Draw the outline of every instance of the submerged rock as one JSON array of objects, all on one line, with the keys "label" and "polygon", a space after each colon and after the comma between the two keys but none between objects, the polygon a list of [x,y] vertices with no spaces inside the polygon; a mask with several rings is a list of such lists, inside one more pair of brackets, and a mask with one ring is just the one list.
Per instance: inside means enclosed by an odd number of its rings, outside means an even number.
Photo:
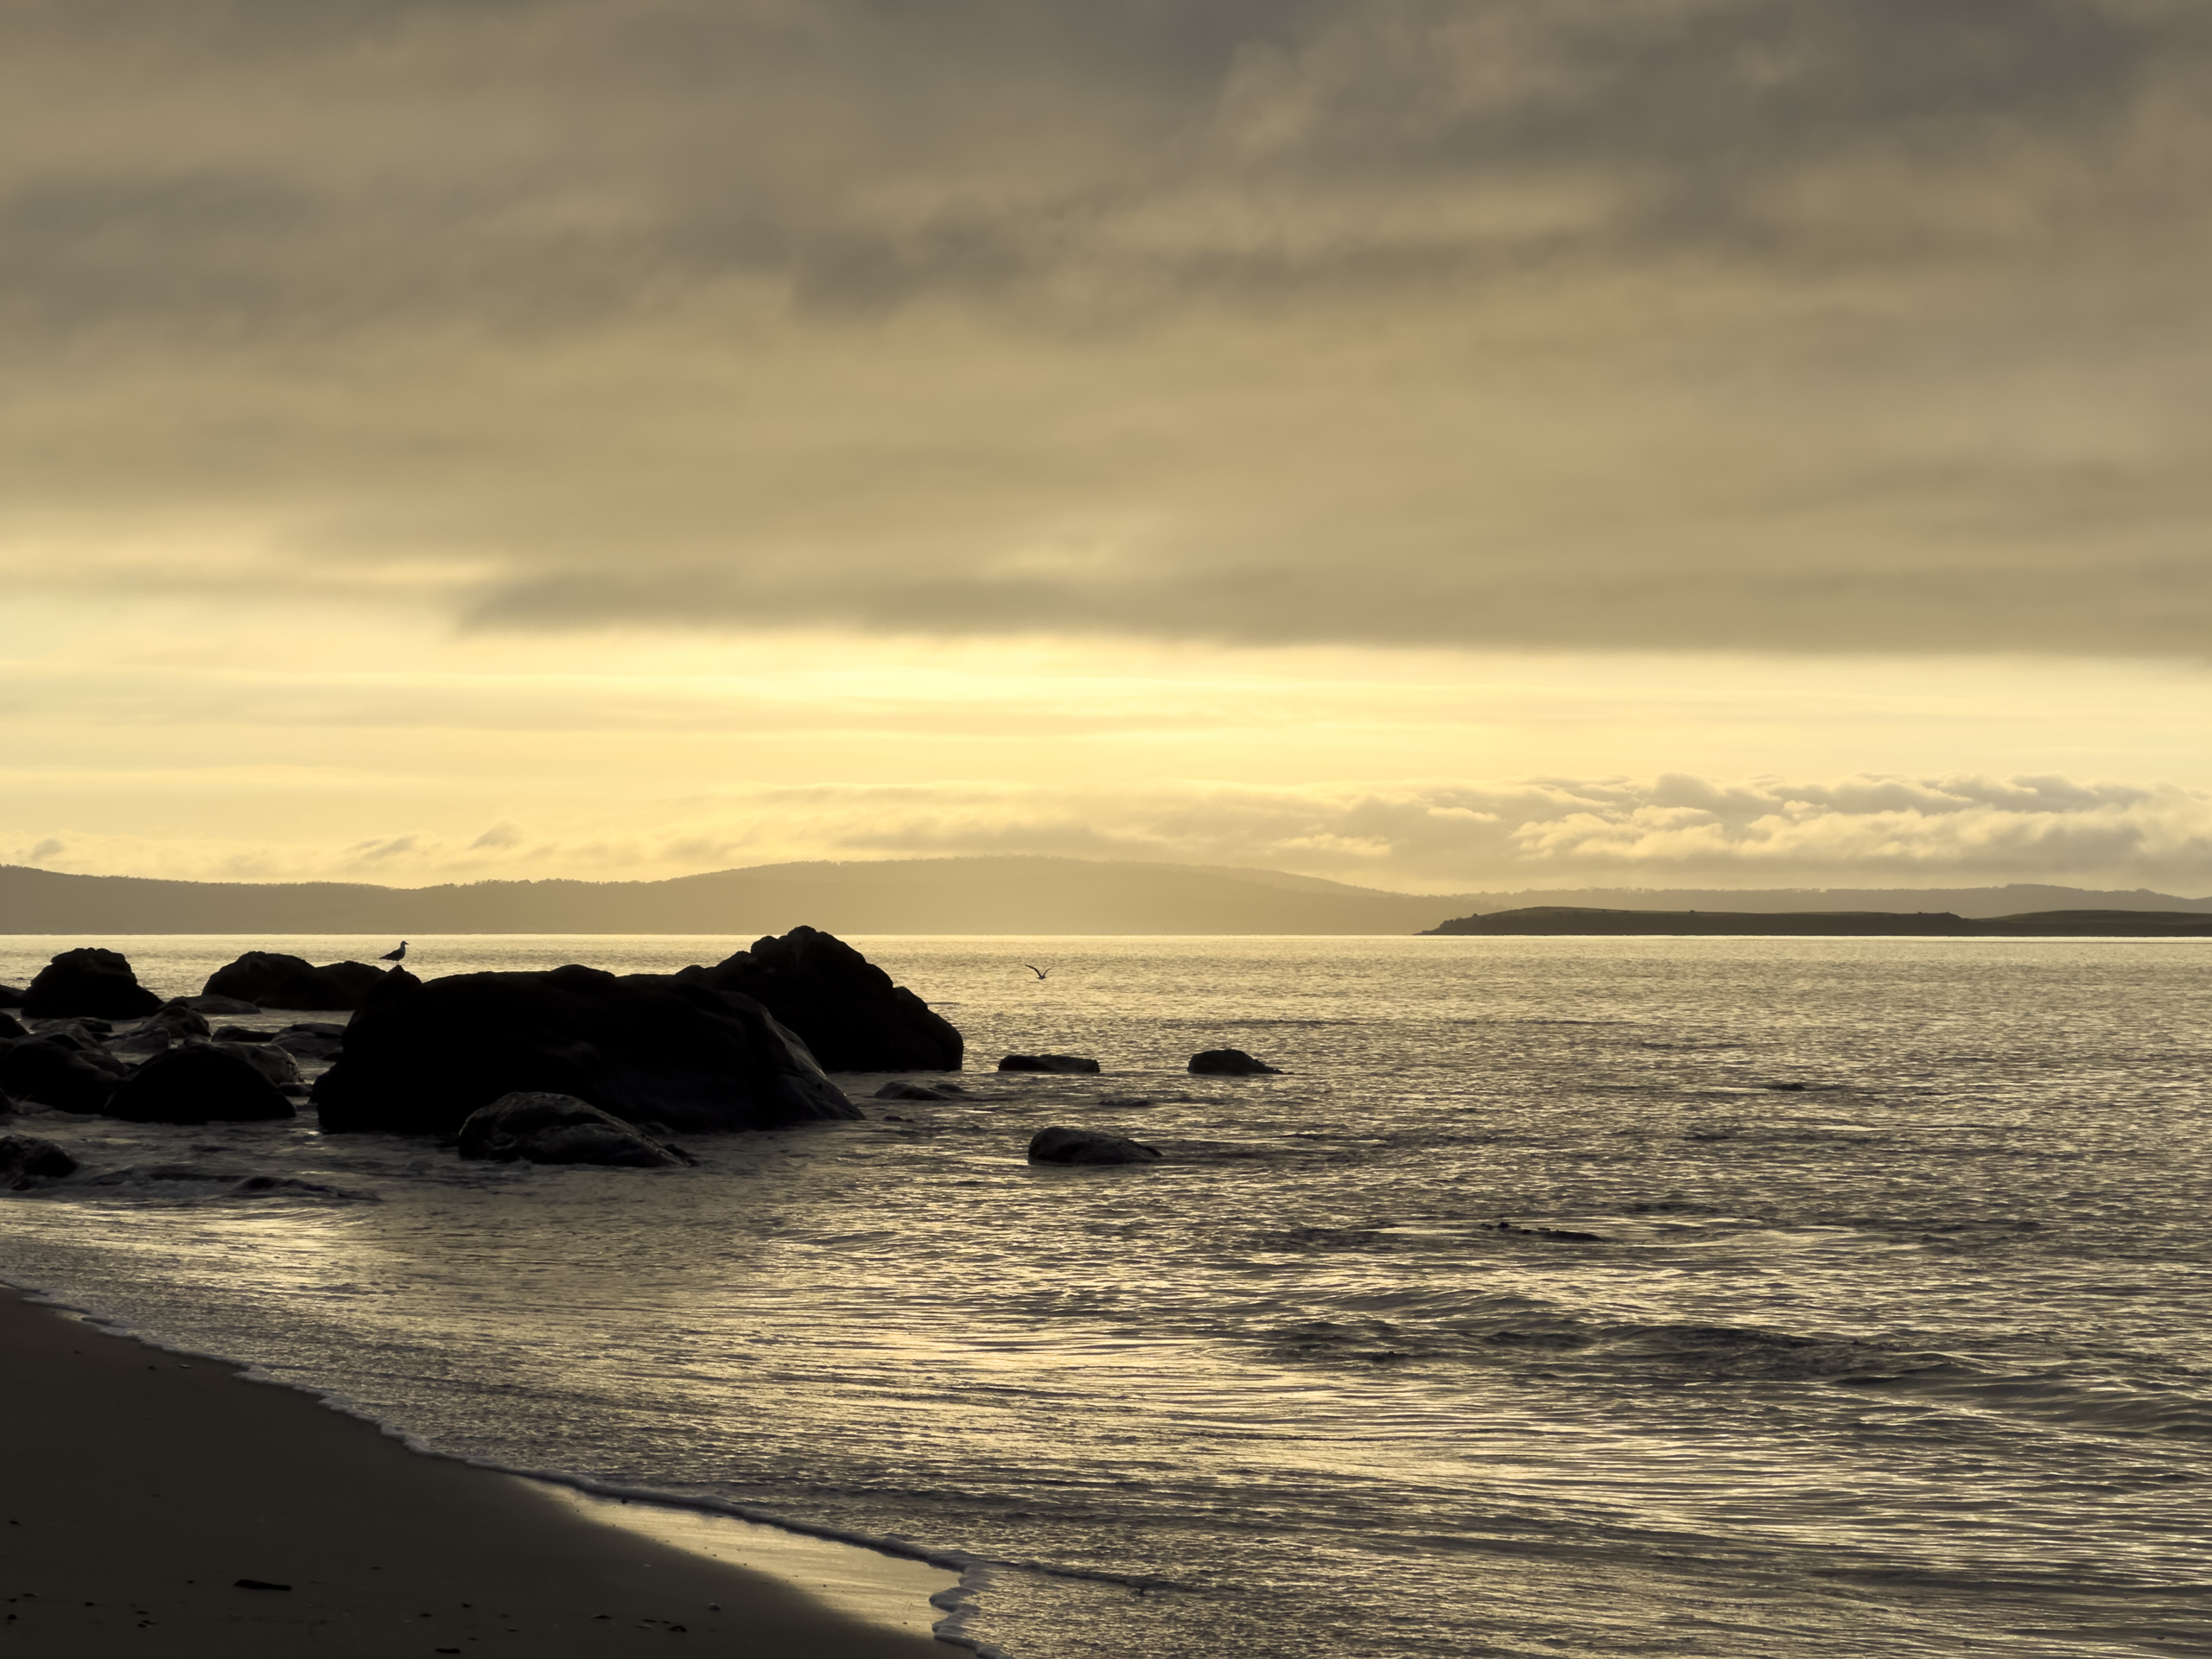
[{"label": "submerged rock", "polygon": [[162,1007],[135,1030],[115,1042],[114,1047],[126,1052],[158,1052],[180,1041],[207,1039],[211,1028],[202,1014],[175,1000]]},{"label": "submerged rock", "polygon": [[1232,1047],[1203,1052],[1192,1056],[1187,1065],[1191,1073],[1221,1076],[1281,1075],[1279,1069],[1266,1065],[1243,1051]]},{"label": "submerged rock", "polygon": [[108,1098],[104,1115],[132,1122],[189,1124],[219,1122],[249,1122],[289,1118],[296,1115],[293,1105],[264,1074],[232,1046],[200,1044],[174,1049],[149,1059]]},{"label": "submerged rock", "polygon": [[282,1090],[300,1083],[302,1076],[297,1062],[289,1052],[270,1044],[253,1044],[219,1041],[211,1046],[218,1051],[233,1055],[252,1067],[272,1084]]},{"label": "submerged rock", "polygon": [[20,1188],[38,1180],[60,1179],[74,1173],[79,1167],[77,1160],[54,1143],[32,1135],[0,1135],[0,1182]]},{"label": "submerged rock", "polygon": [[693,1164],[691,1155],[654,1138],[614,1116],[574,1096],[548,1092],[516,1091],[471,1114],[461,1127],[458,1152],[461,1159],[557,1164],[589,1164],[632,1167],[672,1167]]},{"label": "submerged rock", "polygon": [[351,1010],[358,1008],[387,975],[385,969],[363,963],[346,962],[316,967],[300,957],[282,953],[255,951],[246,953],[209,976],[203,989],[203,996],[219,996],[254,1005],[255,1009]]},{"label": "submerged rock", "polygon": [[302,1022],[288,1026],[265,1039],[273,1046],[289,1052],[296,1059],[307,1063],[318,1063],[335,1058],[343,1050],[346,1027],[330,1022]]},{"label": "submerged rock", "polygon": [[852,947],[830,934],[801,925],[783,937],[765,937],[713,968],[686,968],[676,977],[753,999],[800,1037],[823,1067],[830,1071],[957,1071],[963,1064],[964,1041],[957,1028]]},{"label": "submerged rock", "polygon": [[117,952],[98,948],[82,948],[58,953],[33,981],[24,995],[22,1007],[27,1018],[94,1016],[110,1019],[137,1019],[152,1014],[162,1007],[162,998],[139,984],[127,958]]},{"label": "submerged rock", "polygon": [[260,1012],[258,1005],[237,996],[202,995],[174,1000],[175,1003],[188,1007],[204,1015],[224,1017],[248,1016]]},{"label": "submerged rock", "polygon": [[1163,1157],[1158,1149],[1126,1138],[1102,1132],[1062,1126],[1052,1126],[1039,1131],[1028,1145],[1027,1156],[1030,1162],[1071,1165],[1119,1165],[1154,1162]]},{"label": "submerged rock", "polygon": [[910,1081],[898,1080],[886,1083],[875,1091],[874,1098],[883,1100],[944,1101],[954,1097],[950,1093],[931,1086]]},{"label": "submerged rock", "polygon": [[344,1050],[312,1092],[325,1130],[455,1134],[471,1114],[517,1090],[572,1096],[629,1122],[659,1121],[682,1132],[763,1128],[861,1116],[798,1039],[752,1001],[664,976],[611,974],[575,964],[546,972],[477,973],[423,982],[397,969],[347,1027]]},{"label": "submerged rock", "polygon": [[41,1036],[10,1043],[0,1053],[0,1088],[21,1100],[32,1101],[60,1111],[95,1115],[103,1111],[118,1080],[109,1069],[66,1045]]},{"label": "submerged rock", "polygon": [[1063,1074],[1097,1074],[1101,1070],[1096,1059],[1062,1054],[1028,1055],[1013,1054],[1002,1058],[996,1069],[1001,1071]]}]

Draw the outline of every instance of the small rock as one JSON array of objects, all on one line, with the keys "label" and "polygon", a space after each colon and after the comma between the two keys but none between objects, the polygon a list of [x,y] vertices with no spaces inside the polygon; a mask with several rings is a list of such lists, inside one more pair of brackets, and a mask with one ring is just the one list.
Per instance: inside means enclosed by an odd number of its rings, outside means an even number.
[{"label": "small rock", "polygon": [[175,1000],[175,1002],[202,1014],[226,1017],[249,1016],[260,1012],[258,1004],[238,997],[204,994]]},{"label": "small rock", "polygon": [[103,1109],[118,1081],[109,1070],[69,1046],[42,1036],[11,1043],[0,1052],[0,1087],[21,1100],[35,1101],[54,1109],[77,1114],[97,1114]]},{"label": "small rock", "polygon": [[149,1059],[110,1097],[103,1109],[109,1116],[140,1122],[195,1123],[285,1119],[296,1116],[292,1103],[238,1047],[197,1045],[168,1051]]},{"label": "small rock", "polygon": [[35,1179],[59,1179],[74,1173],[79,1166],[71,1155],[52,1142],[36,1137],[10,1135],[0,1137],[0,1180],[19,1186]]},{"label": "small rock", "polygon": [[1266,1065],[1243,1051],[1232,1047],[1203,1052],[1192,1057],[1188,1064],[1189,1072],[1219,1076],[1281,1075],[1279,1069]]},{"label": "small rock", "polygon": [[573,1096],[539,1091],[513,1091],[470,1115],[460,1128],[459,1154],[462,1159],[556,1164],[591,1164],[632,1167],[674,1167],[696,1162],[690,1155],[650,1136],[618,1117]]},{"label": "small rock", "polygon": [[1052,1125],[1039,1132],[1027,1148],[1030,1162],[1070,1165],[1114,1165],[1147,1163],[1159,1160],[1162,1155],[1158,1149],[1126,1138],[1097,1131]]},{"label": "small rock", "polygon": [[931,1086],[905,1080],[897,1080],[887,1083],[876,1090],[873,1097],[884,1100],[942,1101],[951,1097],[949,1094]]},{"label": "small rock", "polygon": [[1007,1055],[998,1064],[997,1069],[1001,1071],[1063,1074],[1097,1074],[1101,1068],[1096,1059],[1061,1054],[1040,1055]]},{"label": "small rock", "polygon": [[153,1013],[162,1007],[162,998],[138,984],[128,959],[118,952],[97,948],[82,948],[58,953],[33,981],[24,994],[22,1007],[28,1017],[97,1016],[108,1019],[137,1019]]}]

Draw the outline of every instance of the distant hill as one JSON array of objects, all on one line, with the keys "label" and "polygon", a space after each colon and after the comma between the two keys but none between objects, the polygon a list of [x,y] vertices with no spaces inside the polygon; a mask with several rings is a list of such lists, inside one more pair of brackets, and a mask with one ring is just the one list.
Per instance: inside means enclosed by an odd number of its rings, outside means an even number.
[{"label": "distant hill", "polygon": [[212,883],[71,874],[0,865],[0,934],[359,933],[398,938],[454,932],[721,934],[742,941],[804,923],[844,934],[1413,934],[1473,913],[1564,906],[1649,912],[1947,911],[1971,918],[2056,910],[2212,912],[2212,899],[2035,886],[1929,890],[1560,890],[1408,895],[1268,870],[1021,856],[775,864],[649,882],[495,881],[408,889],[348,883]]},{"label": "distant hill", "polygon": [[2058,910],[2196,912],[2212,915],[2212,897],[2192,899],[2148,890],[2092,890],[2040,884],[2013,884],[2001,887],[1870,889],[1858,888],[1707,889],[1586,888],[1471,893],[1455,896],[1454,902],[1465,901],[1462,915],[1548,907],[1651,911],[1719,911],[1736,912],[1802,912],[1838,911],[1908,912],[1949,912],[1964,918],[1993,918]]},{"label": "distant hill", "polygon": [[1836,910],[1782,912],[1618,909],[1553,906],[1531,907],[1454,918],[1427,931],[1441,935],[1510,936],[1525,935],[1835,937],[2021,938],[2142,937],[2212,938],[2212,915],[2200,911],[2171,912],[2126,909],[2063,909],[1993,918],[1967,918],[1950,912],[1884,912]]},{"label": "distant hill", "polygon": [[397,938],[447,933],[711,933],[744,940],[802,924],[854,934],[1412,934],[1468,908],[1463,898],[1409,896],[1275,872],[1021,856],[771,865],[651,882],[495,881],[408,889],[345,883],[226,884],[69,874],[0,866],[0,933],[129,935],[172,933],[364,933]]}]

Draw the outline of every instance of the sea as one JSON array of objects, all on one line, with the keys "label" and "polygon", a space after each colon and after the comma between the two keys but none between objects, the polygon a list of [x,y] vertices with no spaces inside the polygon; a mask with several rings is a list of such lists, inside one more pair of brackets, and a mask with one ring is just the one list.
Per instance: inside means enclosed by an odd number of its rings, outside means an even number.
[{"label": "sea", "polygon": [[[875,1100],[879,1076],[842,1077],[866,1117],[779,1132],[685,1138],[698,1167],[657,1171],[466,1165],[433,1140],[319,1135],[311,1113],[289,1124],[151,1128],[41,1111],[13,1125],[72,1148],[88,1176],[0,1198],[0,1275],[154,1341],[239,1361],[372,1417],[435,1452],[934,1560],[959,1579],[928,1614],[945,1640],[1007,1659],[1430,1659],[1430,1656],[2212,1656],[2212,942],[1674,938],[857,937],[852,941],[966,1033],[965,1094],[941,1103]],[[414,940],[408,965],[425,975],[562,965],[658,972],[728,955],[729,938],[480,936]],[[388,939],[0,938],[0,981],[17,983],[68,944],[118,944],[155,990],[186,995],[245,948],[366,959]],[[1141,1167],[1032,1167],[1024,1148],[1049,1123],[1128,1134],[1165,1154]],[[995,1072],[1014,1052],[1093,1056],[1096,1077]],[[1280,1076],[1192,1076],[1192,1053],[1246,1049]]]}]

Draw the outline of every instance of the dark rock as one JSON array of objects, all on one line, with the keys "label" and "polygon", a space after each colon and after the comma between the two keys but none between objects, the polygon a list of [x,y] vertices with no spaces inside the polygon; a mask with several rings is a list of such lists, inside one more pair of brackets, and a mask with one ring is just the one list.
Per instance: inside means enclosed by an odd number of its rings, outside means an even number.
[{"label": "dark rock", "polygon": [[24,994],[22,1007],[27,1017],[98,1016],[111,1019],[137,1019],[153,1013],[162,1006],[162,998],[138,984],[128,959],[118,952],[97,948],[82,948],[58,953],[37,976]]},{"label": "dark rock", "polygon": [[174,1000],[182,1006],[188,1007],[202,1014],[224,1017],[249,1016],[260,1012],[258,1005],[239,997],[225,995],[204,995]]},{"label": "dark rock", "polygon": [[943,1101],[953,1097],[950,1094],[933,1087],[909,1081],[886,1082],[874,1094],[874,1098],[887,1100]]},{"label": "dark rock", "polygon": [[258,1008],[327,1010],[357,1009],[386,976],[386,969],[351,961],[317,967],[297,957],[280,953],[253,951],[245,954],[210,976],[201,995],[218,995],[254,1004]]},{"label": "dark rock", "polygon": [[209,1033],[208,1023],[200,1014],[173,1000],[148,1018],[138,1028],[116,1042],[113,1046],[124,1052],[158,1052],[179,1041],[206,1039]]},{"label": "dark rock", "polygon": [[0,1087],[21,1101],[34,1101],[53,1109],[73,1113],[96,1114],[103,1111],[118,1080],[110,1071],[75,1050],[42,1036],[11,1043],[0,1052]]},{"label": "dark rock", "polygon": [[266,1039],[274,1046],[291,1053],[299,1061],[318,1063],[335,1058],[343,1050],[346,1027],[327,1022],[306,1022],[286,1027]]},{"label": "dark rock", "polygon": [[0,984],[0,1009],[10,1009],[19,1008],[22,1006],[24,993],[21,988]]},{"label": "dark rock", "polygon": [[798,1036],[828,1071],[959,1070],[963,1063],[963,1041],[958,1030],[850,946],[830,934],[803,925],[781,937],[766,937],[713,968],[685,968],[677,978],[752,998]]},{"label": "dark rock", "polygon": [[694,1163],[690,1156],[588,1103],[562,1094],[517,1090],[471,1114],[460,1128],[459,1154],[462,1159],[556,1164],[591,1164],[634,1167],[671,1167]]},{"label": "dark rock", "polygon": [[226,1025],[215,1029],[212,1039],[218,1043],[230,1043],[262,1044],[269,1041],[276,1034],[270,1031],[245,1027],[235,1025]]},{"label": "dark rock", "polygon": [[1243,1051],[1233,1047],[1204,1052],[1192,1056],[1187,1065],[1191,1073],[1221,1076],[1280,1075],[1280,1071],[1260,1061]]},{"label": "dark rock", "polygon": [[106,1046],[105,1021],[34,1020],[35,1040],[71,1052],[115,1080],[129,1076],[132,1064],[118,1057]]},{"label": "dark rock", "polygon": [[59,1179],[70,1175],[79,1168],[78,1161],[53,1142],[30,1135],[0,1135],[0,1182],[18,1187],[29,1185],[33,1180]]},{"label": "dark rock", "polygon": [[211,1046],[219,1051],[234,1055],[252,1067],[271,1084],[283,1090],[301,1082],[301,1074],[296,1059],[284,1049],[270,1045],[217,1043]]},{"label": "dark rock", "polygon": [[232,1048],[194,1044],[152,1057],[112,1093],[104,1109],[107,1116],[139,1122],[196,1123],[281,1119],[295,1116],[295,1108],[263,1073]]},{"label": "dark rock", "polygon": [[753,1001],[665,976],[621,976],[574,965],[546,972],[478,973],[424,982],[396,969],[347,1027],[344,1051],[312,1093],[325,1130],[451,1135],[474,1112],[517,1090],[570,1095],[629,1122],[660,1121],[684,1132],[762,1128],[862,1115],[823,1073],[804,1046]]},{"label": "dark rock", "polygon": [[96,1046],[102,1046],[113,1034],[115,1027],[110,1020],[95,1017],[41,1017],[29,1020],[29,1023],[35,1034],[48,1034],[59,1032],[70,1033]]},{"label": "dark rock", "polygon": [[1030,1162],[1071,1165],[1117,1165],[1147,1163],[1159,1160],[1163,1155],[1155,1148],[1123,1137],[1091,1130],[1053,1125],[1038,1132],[1027,1147],[1027,1158]]},{"label": "dark rock", "polygon": [[25,1038],[31,1034],[27,1027],[11,1016],[4,1013],[0,1013],[0,1041]]},{"label": "dark rock", "polygon": [[1007,1055],[998,1064],[997,1070],[1003,1071],[1062,1074],[1097,1074],[1101,1070],[1096,1060],[1080,1057],[1056,1054],[1040,1055]]}]

